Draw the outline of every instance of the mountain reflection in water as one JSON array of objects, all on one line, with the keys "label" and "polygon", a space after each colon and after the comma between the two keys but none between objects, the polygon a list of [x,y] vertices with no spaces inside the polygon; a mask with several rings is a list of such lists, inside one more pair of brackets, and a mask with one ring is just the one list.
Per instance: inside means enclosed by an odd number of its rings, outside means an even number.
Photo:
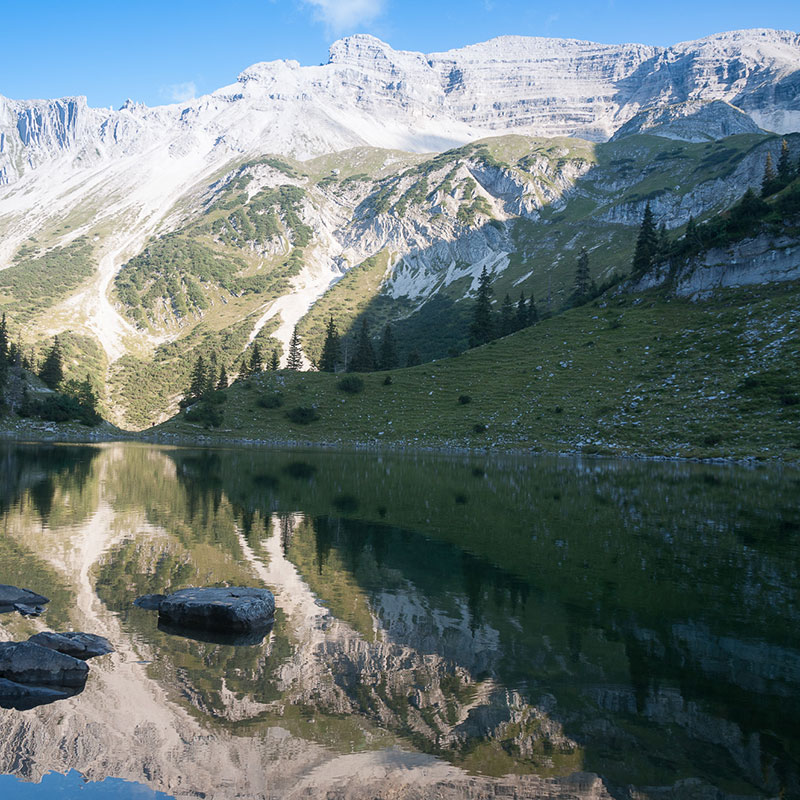
[{"label": "mountain reflection in water", "polygon": [[[41,629],[83,630],[108,637],[118,651],[94,665],[83,694],[27,711],[0,711],[0,772],[34,783],[47,773],[77,771],[91,782],[118,777],[173,796],[250,797],[511,797],[650,798],[799,796],[800,635],[798,629],[799,473],[788,470],[570,459],[470,458],[160,448],[134,445],[89,446],[0,446],[0,582],[26,586],[52,598],[41,619],[0,616],[0,639],[22,639]],[[277,595],[276,625],[260,644],[202,640],[159,628],[155,614],[131,605],[136,596],[222,582],[266,586]]]}]

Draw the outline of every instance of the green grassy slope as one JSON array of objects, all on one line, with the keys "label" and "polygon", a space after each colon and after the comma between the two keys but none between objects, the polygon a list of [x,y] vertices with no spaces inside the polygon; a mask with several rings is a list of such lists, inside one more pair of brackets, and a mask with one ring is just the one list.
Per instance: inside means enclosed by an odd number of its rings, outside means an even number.
[{"label": "green grassy slope", "polygon": [[[660,294],[621,295],[576,309],[458,357],[386,373],[365,374],[363,392],[351,395],[337,388],[337,376],[315,373],[265,373],[229,389],[222,425],[214,436],[336,443],[372,442],[398,446],[456,446],[702,457],[741,456],[797,458],[800,454],[799,283],[718,292],[713,300],[700,304],[663,298]],[[178,417],[157,428],[163,433],[198,434],[204,430]],[[320,418],[308,424],[291,423],[285,411],[298,407],[315,407]],[[278,408],[263,408],[258,400],[278,392],[284,403]]]}]

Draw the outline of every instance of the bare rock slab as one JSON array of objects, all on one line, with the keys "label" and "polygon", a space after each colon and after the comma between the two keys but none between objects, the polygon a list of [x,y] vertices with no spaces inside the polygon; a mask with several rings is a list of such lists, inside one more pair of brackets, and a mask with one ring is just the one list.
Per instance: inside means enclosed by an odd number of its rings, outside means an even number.
[{"label": "bare rock slab", "polygon": [[80,692],[82,688],[75,688],[27,685],[8,680],[0,677],[0,708],[26,710],[72,696]]},{"label": "bare rock slab", "polygon": [[90,658],[114,652],[113,648],[107,639],[97,635],[80,632],[66,632],[62,633],[50,632],[41,632],[30,637],[28,641],[33,643],[73,657],[84,661]]},{"label": "bare rock slab", "polygon": [[160,622],[183,627],[190,627],[235,633],[244,632],[265,628],[273,623],[275,607],[274,597],[269,590],[250,587],[219,587],[197,588],[193,587],[180,590],[159,600],[157,595],[150,595],[137,599],[136,604],[145,607],[157,607]]},{"label": "bare rock slab", "polygon": [[88,673],[88,666],[84,661],[29,641],[25,642],[0,642],[0,677],[13,682],[27,685],[81,687],[85,684]]}]

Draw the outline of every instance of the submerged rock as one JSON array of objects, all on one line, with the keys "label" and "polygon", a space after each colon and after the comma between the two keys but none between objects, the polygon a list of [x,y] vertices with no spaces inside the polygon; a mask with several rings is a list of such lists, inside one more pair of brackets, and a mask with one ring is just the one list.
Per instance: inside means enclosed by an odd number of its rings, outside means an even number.
[{"label": "submerged rock", "polygon": [[273,594],[266,589],[247,587],[222,587],[198,588],[193,587],[180,590],[168,596],[148,595],[139,598],[134,602],[141,607],[159,610],[159,622],[174,626],[202,628],[233,633],[245,632],[268,627],[273,622],[275,606]]},{"label": "submerged rock", "polygon": [[0,611],[10,611],[16,609],[22,613],[41,613],[42,606],[50,601],[48,598],[41,595],[28,589],[16,587],[11,585],[0,584]]},{"label": "submerged rock", "polygon": [[48,632],[41,632],[30,637],[28,641],[46,648],[83,660],[114,652],[113,648],[107,639],[97,635],[80,632],[66,632],[62,633]]},{"label": "submerged rock", "polygon": [[133,604],[147,610],[158,610],[163,600],[166,599],[167,595],[161,594],[150,594],[137,597]]},{"label": "submerged rock", "polygon": [[84,685],[88,674],[88,665],[81,660],[29,641],[27,642],[0,642],[0,677],[19,684],[76,687]]}]

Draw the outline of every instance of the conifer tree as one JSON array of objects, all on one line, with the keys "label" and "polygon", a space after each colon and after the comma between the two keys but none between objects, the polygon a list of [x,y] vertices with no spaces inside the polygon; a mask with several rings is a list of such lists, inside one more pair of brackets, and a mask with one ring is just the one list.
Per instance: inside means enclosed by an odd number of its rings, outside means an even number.
[{"label": "conifer tree", "polygon": [[0,363],[9,363],[10,349],[11,346],[8,334],[6,317],[4,312],[0,321]]},{"label": "conifer tree", "polygon": [[702,245],[701,235],[695,220],[693,216],[689,218],[684,236],[684,240],[687,246],[694,250]]},{"label": "conifer tree", "polygon": [[215,390],[218,376],[217,373],[217,368],[216,353],[212,351],[210,356],[206,374],[206,381],[203,396],[208,396]]},{"label": "conifer tree", "polygon": [[507,293],[504,298],[501,308],[500,325],[500,336],[506,336],[514,331],[515,312],[513,303],[508,293]]},{"label": "conifer tree", "polygon": [[337,364],[341,362],[341,348],[339,336],[332,315],[327,323],[325,338],[319,363],[319,370],[331,373],[335,372]]},{"label": "conifer tree", "polygon": [[263,369],[263,358],[259,344],[256,340],[253,345],[249,365],[248,374],[252,376],[262,371]]},{"label": "conifer tree", "polygon": [[279,370],[280,366],[280,361],[277,349],[273,349],[270,361],[270,368],[273,372]]},{"label": "conifer tree", "polygon": [[302,369],[303,357],[299,335],[296,325],[289,343],[289,349],[287,359],[287,369],[298,371]]},{"label": "conifer tree", "polygon": [[658,229],[658,235],[656,253],[656,257],[660,260],[665,260],[669,257],[671,242],[665,223],[662,222]]},{"label": "conifer tree", "polygon": [[357,340],[354,354],[348,366],[348,371],[365,372],[374,371],[376,363],[375,354],[369,334],[368,323],[366,317],[363,317]]},{"label": "conifer tree", "polygon": [[515,329],[520,330],[526,327],[528,323],[527,318],[528,314],[527,309],[524,292],[521,290],[519,299],[516,308]]},{"label": "conifer tree", "polygon": [[205,360],[202,355],[199,355],[192,370],[190,380],[190,385],[187,394],[188,399],[197,400],[201,398],[206,391],[208,379],[207,380],[208,372]]},{"label": "conifer tree", "polygon": [[766,155],[764,172],[761,189],[761,197],[765,197],[773,193],[775,189],[775,185],[776,177],[773,166],[772,155],[768,152]]},{"label": "conifer tree", "polygon": [[476,347],[489,341],[492,337],[493,329],[491,307],[491,296],[493,292],[486,267],[484,265],[479,280],[478,291],[469,332],[469,339],[470,347]]},{"label": "conifer tree", "polygon": [[379,354],[379,370],[391,370],[395,368],[398,362],[393,333],[390,326],[387,323],[384,328]]},{"label": "conifer tree", "polygon": [[582,248],[577,262],[572,296],[571,301],[573,305],[579,305],[584,303],[589,299],[591,290],[591,278],[588,253],[585,248]]},{"label": "conifer tree", "polygon": [[56,389],[63,380],[64,376],[63,369],[63,357],[60,344],[59,337],[55,336],[54,342],[43,363],[39,372],[39,376],[44,383],[51,389]]},{"label": "conifer tree", "polygon": [[787,184],[792,178],[792,172],[789,154],[788,142],[785,138],[782,140],[781,151],[778,163],[778,178],[783,185]]},{"label": "conifer tree", "polygon": [[646,205],[637,241],[632,266],[634,275],[639,276],[645,272],[653,265],[657,251],[658,239],[652,211],[649,202]]},{"label": "conifer tree", "polygon": [[538,322],[539,316],[535,301],[533,294],[532,293],[528,301],[527,314],[527,325],[529,326],[533,325]]},{"label": "conifer tree", "polygon": [[228,383],[229,381],[226,369],[224,363],[220,367],[219,377],[216,386],[216,390],[224,390],[228,388]]}]

